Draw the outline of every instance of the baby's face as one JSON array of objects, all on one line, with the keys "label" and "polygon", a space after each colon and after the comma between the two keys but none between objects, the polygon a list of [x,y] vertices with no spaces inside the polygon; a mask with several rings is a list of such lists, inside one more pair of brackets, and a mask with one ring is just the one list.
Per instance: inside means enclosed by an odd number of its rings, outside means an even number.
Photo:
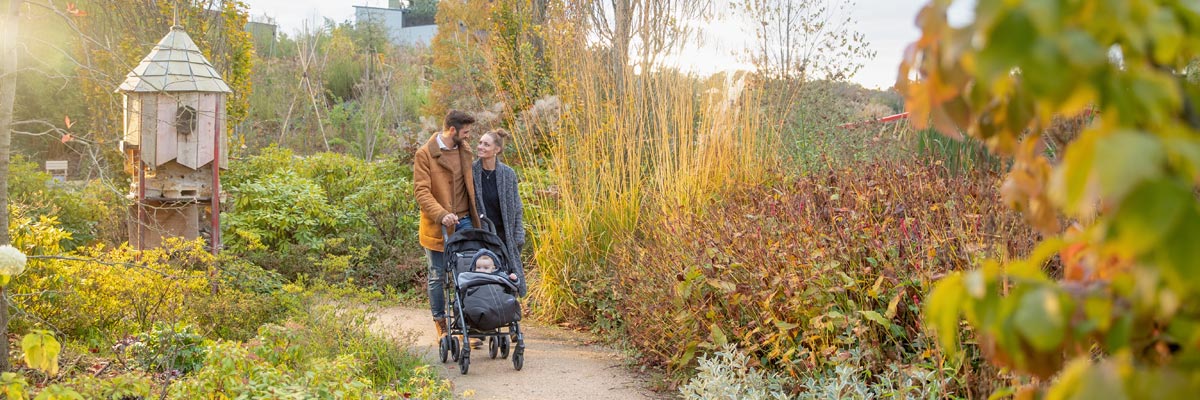
[{"label": "baby's face", "polygon": [[496,267],[492,258],[488,256],[481,256],[476,262],[476,272],[491,273],[496,271]]}]

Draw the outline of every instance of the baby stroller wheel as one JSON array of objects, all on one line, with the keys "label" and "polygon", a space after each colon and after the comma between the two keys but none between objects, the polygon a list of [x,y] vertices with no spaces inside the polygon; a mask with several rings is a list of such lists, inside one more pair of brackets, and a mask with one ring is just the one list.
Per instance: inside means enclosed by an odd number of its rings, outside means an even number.
[{"label": "baby stroller wheel", "polygon": [[508,336],[504,336],[499,339],[498,345],[501,359],[506,359],[509,355],[509,345],[510,341]]},{"label": "baby stroller wheel", "polygon": [[464,375],[468,373],[469,366],[470,362],[470,346],[464,346],[458,360],[460,369],[460,373]]},{"label": "baby stroller wheel", "polygon": [[494,359],[498,356],[499,344],[496,337],[489,337],[489,354],[490,358]]},{"label": "baby stroller wheel", "polygon": [[449,356],[449,347],[450,336],[443,336],[439,341],[439,351],[440,361],[444,364],[446,362]]},{"label": "baby stroller wheel", "polygon": [[449,347],[448,351],[450,355],[452,361],[459,361],[459,352],[460,347],[458,338],[451,336],[448,339],[449,343]]},{"label": "baby stroller wheel", "polygon": [[522,349],[518,349],[512,353],[512,360],[515,370],[520,371],[523,366],[523,353]]}]

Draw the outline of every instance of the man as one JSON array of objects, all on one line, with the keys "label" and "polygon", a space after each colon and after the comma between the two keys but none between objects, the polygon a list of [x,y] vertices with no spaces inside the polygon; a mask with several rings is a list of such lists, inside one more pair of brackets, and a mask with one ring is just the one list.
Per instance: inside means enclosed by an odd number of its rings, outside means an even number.
[{"label": "man", "polygon": [[476,205],[472,169],[473,156],[468,142],[475,119],[467,113],[452,109],[444,119],[443,131],[435,134],[414,155],[413,175],[415,194],[420,210],[419,240],[426,253],[429,263],[428,286],[431,311],[440,337],[445,334],[445,300],[444,295],[445,269],[443,227],[451,234],[457,229],[481,225]]}]

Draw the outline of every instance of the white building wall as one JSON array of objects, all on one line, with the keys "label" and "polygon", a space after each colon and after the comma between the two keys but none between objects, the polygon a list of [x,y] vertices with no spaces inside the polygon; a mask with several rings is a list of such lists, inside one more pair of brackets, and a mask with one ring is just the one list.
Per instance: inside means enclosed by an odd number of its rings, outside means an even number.
[{"label": "white building wall", "polygon": [[416,45],[418,44],[427,46],[431,44],[433,38],[437,32],[437,25],[427,25],[423,26],[411,27],[400,29],[397,35],[393,36],[392,42],[397,44]]},{"label": "white building wall", "polygon": [[430,45],[433,38],[437,31],[437,25],[431,25],[403,28],[403,11],[398,9],[356,6],[355,16],[357,23],[375,23],[385,29],[391,42],[400,45]]}]

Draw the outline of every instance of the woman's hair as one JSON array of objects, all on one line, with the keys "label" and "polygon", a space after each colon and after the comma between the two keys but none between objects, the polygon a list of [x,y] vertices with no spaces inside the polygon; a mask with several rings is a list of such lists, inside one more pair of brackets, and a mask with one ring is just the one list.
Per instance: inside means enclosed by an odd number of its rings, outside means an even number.
[{"label": "woman's hair", "polygon": [[502,128],[497,128],[492,130],[484,134],[487,135],[491,135],[494,140],[496,145],[500,148],[502,152],[511,134],[506,130]]}]

